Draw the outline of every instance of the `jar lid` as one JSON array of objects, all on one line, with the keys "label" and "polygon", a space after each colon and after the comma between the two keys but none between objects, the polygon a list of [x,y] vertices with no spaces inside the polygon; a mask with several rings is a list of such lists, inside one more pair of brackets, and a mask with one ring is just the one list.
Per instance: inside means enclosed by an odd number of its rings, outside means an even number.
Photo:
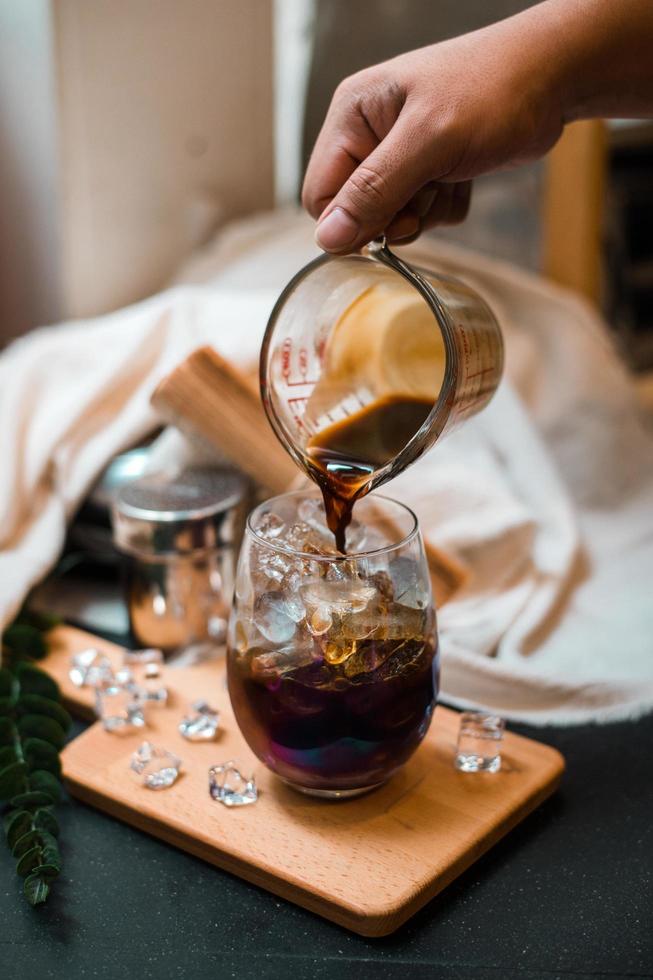
[{"label": "jar lid", "polygon": [[173,479],[155,475],[144,477],[122,487],[116,495],[112,513],[115,544],[119,549],[137,554],[164,555],[186,554],[233,543],[234,511],[243,500],[247,486],[245,478],[235,470],[225,467],[207,469],[189,469]]}]

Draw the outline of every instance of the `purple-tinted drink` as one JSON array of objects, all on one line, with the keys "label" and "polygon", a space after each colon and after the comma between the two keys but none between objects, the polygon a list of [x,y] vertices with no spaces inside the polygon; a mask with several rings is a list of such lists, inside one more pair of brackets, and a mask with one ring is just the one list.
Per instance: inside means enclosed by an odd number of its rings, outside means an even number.
[{"label": "purple-tinted drink", "polygon": [[256,755],[279,776],[299,787],[328,791],[335,786],[342,791],[369,788],[386,780],[414,751],[428,730],[437,694],[437,662],[433,638],[407,640],[397,645],[396,641],[363,644],[360,654],[370,661],[378,659],[382,666],[347,677],[347,663],[332,666],[319,657],[311,664],[280,674],[266,667],[265,654],[255,649],[229,666],[229,692],[240,729]]}]

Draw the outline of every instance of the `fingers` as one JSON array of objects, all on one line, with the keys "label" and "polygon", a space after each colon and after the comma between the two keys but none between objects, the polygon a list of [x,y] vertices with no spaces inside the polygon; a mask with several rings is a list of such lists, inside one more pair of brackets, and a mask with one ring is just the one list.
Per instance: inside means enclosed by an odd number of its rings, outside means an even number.
[{"label": "fingers", "polygon": [[415,186],[420,178],[419,169],[406,163],[399,148],[393,146],[383,147],[387,140],[357,168],[350,158],[331,156],[331,173],[350,171],[342,188],[328,204],[319,220],[316,235],[317,243],[326,251],[343,254],[355,250],[385,232],[388,242],[414,240],[424,229],[440,225],[450,225],[462,222],[469,211],[472,183],[468,181],[453,183],[428,182],[421,187]]},{"label": "fingers", "polygon": [[305,175],[302,192],[302,204],[312,217],[317,220],[362,161],[375,149],[380,140],[372,130],[356,104],[345,90],[336,92],[313,149]]},{"label": "fingers", "polygon": [[421,233],[422,228],[420,216],[408,209],[403,209],[391,222],[389,226],[385,229],[385,236],[388,243],[399,241],[404,241],[415,238]]},{"label": "fingers", "polygon": [[389,243],[400,242],[406,244],[419,236],[425,229],[439,225],[450,225],[462,222],[468,213],[470,204],[472,185],[471,180],[453,184],[441,183],[430,183],[420,190],[412,199],[407,206],[395,216],[384,232]]},{"label": "fingers", "polygon": [[417,192],[405,208],[396,215],[385,230],[385,235],[388,242],[414,240],[422,231],[422,220],[428,214],[438,192],[438,185],[434,182],[429,182]]},{"label": "fingers", "polygon": [[472,186],[472,181],[462,181],[457,183],[442,183],[438,185],[437,192],[429,210],[422,220],[421,224],[422,230],[440,225],[453,225],[462,222],[467,215],[470,205]]},{"label": "fingers", "polygon": [[419,190],[410,203],[410,209],[416,213],[419,218],[424,218],[429,212],[438,192],[438,184],[435,182],[430,182]]},{"label": "fingers", "polygon": [[354,251],[384,232],[389,241],[403,241],[416,237],[424,228],[463,220],[469,207],[470,183],[440,183],[436,178],[448,168],[441,169],[437,154],[424,142],[424,119],[386,91],[380,93],[369,90],[355,96],[349,83],[336,93],[311,156],[304,183],[302,201],[309,213],[318,220],[315,239],[325,251],[344,254]]},{"label": "fingers", "polygon": [[328,252],[351,252],[381,234],[394,218],[427,182],[426,161],[421,154],[415,153],[416,139],[410,120],[400,115],[390,132],[378,145],[351,173],[319,218],[316,236],[319,245]]}]

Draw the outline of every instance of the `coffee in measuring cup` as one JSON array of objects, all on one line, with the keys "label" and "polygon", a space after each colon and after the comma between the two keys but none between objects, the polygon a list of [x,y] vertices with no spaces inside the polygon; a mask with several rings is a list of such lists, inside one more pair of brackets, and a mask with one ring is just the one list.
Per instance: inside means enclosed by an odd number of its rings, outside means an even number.
[{"label": "coffee in measuring cup", "polygon": [[289,453],[322,490],[330,528],[342,553],[346,551],[346,531],[355,501],[392,478],[466,418],[480,411],[490,400],[499,383],[503,367],[503,345],[500,327],[485,301],[466,284],[428,269],[413,267],[394,255],[384,243],[373,243],[360,254],[349,256],[321,256],[298,273],[283,291],[271,315],[262,346],[260,370],[262,401],[275,433]]}]

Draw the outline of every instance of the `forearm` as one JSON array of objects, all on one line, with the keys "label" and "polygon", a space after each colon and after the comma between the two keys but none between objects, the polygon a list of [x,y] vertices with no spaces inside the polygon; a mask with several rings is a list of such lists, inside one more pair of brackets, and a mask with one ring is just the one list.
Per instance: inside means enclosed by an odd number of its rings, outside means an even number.
[{"label": "forearm", "polygon": [[558,93],[564,123],[583,118],[653,116],[653,0],[547,0],[521,15],[528,23],[532,38],[542,45],[548,56],[554,57],[553,77]]}]

